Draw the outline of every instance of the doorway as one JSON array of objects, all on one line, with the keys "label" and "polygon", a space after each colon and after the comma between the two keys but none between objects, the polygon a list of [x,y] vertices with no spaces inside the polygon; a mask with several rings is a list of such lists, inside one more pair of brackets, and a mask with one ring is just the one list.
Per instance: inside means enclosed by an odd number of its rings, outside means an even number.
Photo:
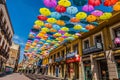
[{"label": "doorway", "polygon": [[100,78],[99,76],[100,80],[109,80],[109,74],[108,69],[107,62],[104,58],[104,60],[99,60],[98,63],[98,70],[99,68],[98,72],[99,70],[99,74]]}]

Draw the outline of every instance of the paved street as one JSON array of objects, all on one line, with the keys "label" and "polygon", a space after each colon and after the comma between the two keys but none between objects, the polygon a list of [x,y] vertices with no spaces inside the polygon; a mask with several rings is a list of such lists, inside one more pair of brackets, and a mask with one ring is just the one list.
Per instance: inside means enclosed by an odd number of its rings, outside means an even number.
[{"label": "paved street", "polygon": [[62,79],[54,77],[42,75],[33,74],[29,74],[25,76],[29,77],[31,80],[62,80]]},{"label": "paved street", "polygon": [[7,75],[3,77],[0,77],[0,80],[32,80],[23,75],[21,75],[18,73],[12,73],[14,74]]}]

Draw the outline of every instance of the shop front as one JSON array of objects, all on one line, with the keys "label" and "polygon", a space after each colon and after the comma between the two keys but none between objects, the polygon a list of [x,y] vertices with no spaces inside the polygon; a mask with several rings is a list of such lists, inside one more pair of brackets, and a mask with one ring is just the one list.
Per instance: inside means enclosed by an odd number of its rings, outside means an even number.
[{"label": "shop front", "polygon": [[[79,79],[79,68],[80,56],[78,55],[73,55],[75,56],[71,58],[67,58],[66,63],[67,63],[66,66],[67,64],[68,77],[70,78],[74,78]],[[74,53],[71,53],[72,56]],[[69,56],[71,55],[67,56],[67,57],[71,57]]]}]

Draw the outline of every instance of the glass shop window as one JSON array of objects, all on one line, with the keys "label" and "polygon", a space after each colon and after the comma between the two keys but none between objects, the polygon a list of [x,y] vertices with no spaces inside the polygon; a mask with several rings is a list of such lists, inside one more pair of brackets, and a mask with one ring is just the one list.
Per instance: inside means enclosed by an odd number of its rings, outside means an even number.
[{"label": "glass shop window", "polygon": [[96,36],[95,37],[95,43],[102,43],[102,39],[101,34]]}]

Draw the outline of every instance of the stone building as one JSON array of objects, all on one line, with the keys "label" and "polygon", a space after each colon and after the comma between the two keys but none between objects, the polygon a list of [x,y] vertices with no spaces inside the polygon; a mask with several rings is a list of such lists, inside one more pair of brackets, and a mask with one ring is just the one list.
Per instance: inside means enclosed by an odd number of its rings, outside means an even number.
[{"label": "stone building", "polygon": [[12,26],[8,12],[6,5],[6,1],[4,0],[0,0],[0,73],[5,67],[6,62],[9,57],[10,46],[12,45],[12,39],[14,32],[13,28],[12,27]]}]

